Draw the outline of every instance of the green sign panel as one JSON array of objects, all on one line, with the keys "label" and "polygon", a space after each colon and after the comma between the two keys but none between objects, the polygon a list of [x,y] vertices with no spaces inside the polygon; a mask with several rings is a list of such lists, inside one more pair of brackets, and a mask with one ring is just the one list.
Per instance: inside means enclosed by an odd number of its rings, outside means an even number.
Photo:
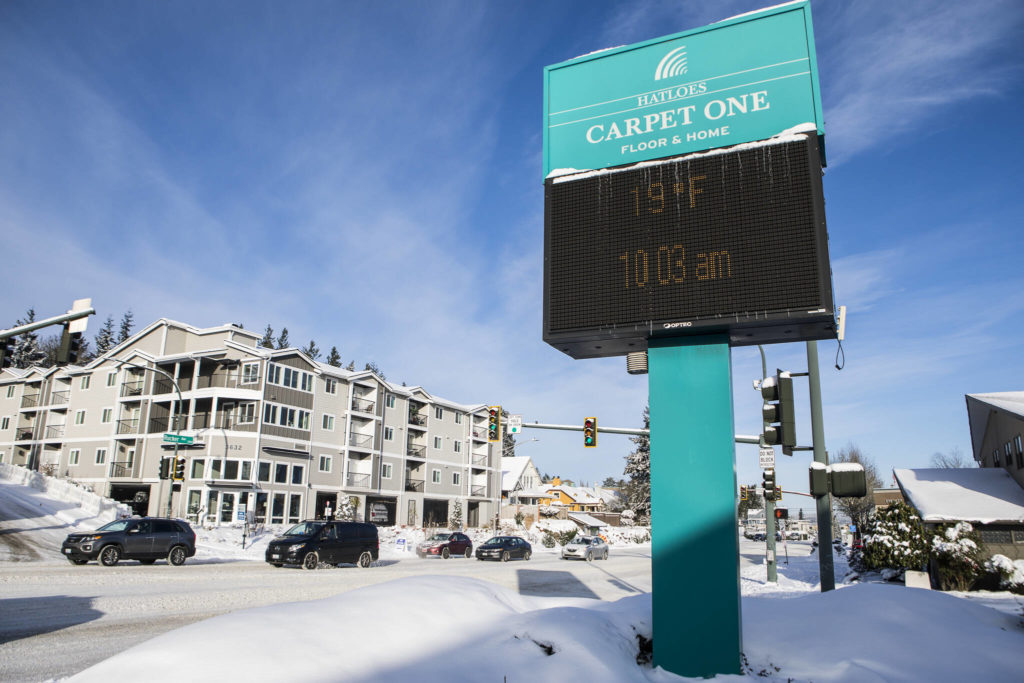
[{"label": "green sign panel", "polygon": [[192,444],[194,440],[192,436],[166,433],[163,436],[163,441],[167,443]]},{"label": "green sign panel", "polygon": [[545,177],[560,169],[599,169],[765,139],[807,123],[816,128],[824,164],[824,128],[809,2],[796,2],[744,15],[690,31],[581,57],[545,68],[543,170]]}]

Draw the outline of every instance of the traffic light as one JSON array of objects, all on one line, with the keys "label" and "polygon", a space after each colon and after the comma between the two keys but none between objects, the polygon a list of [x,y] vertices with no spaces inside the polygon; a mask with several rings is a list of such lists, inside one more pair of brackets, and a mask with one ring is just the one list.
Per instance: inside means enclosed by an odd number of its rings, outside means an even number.
[{"label": "traffic light", "polygon": [[0,371],[9,364],[11,338],[9,337],[0,340]]},{"label": "traffic light", "polygon": [[170,478],[171,463],[174,458],[168,457],[162,457],[160,463],[159,479],[166,480]]},{"label": "traffic light", "polygon": [[746,486],[741,484],[740,489],[740,499],[744,501],[749,499],[748,498],[748,491]]},{"label": "traffic light", "polygon": [[501,414],[501,406],[492,406],[489,408],[488,423],[488,442],[499,442],[501,438],[500,420]]},{"label": "traffic light", "polygon": [[774,512],[776,520],[788,520],[788,508],[776,508]]},{"label": "traffic light", "polygon": [[584,421],[583,434],[584,432],[584,446],[587,448],[596,447],[597,439],[597,421],[596,417],[587,417]]},{"label": "traffic light", "polygon": [[775,376],[767,378],[759,385],[764,402],[762,410],[764,426],[763,438],[766,445],[782,445],[782,450],[785,455],[791,455],[796,442],[794,398],[792,377],[787,372],[779,370]]},{"label": "traffic light", "polygon": [[175,461],[174,472],[174,480],[183,481],[185,477],[185,471],[186,461],[184,457],[180,457]]},{"label": "traffic light", "polygon": [[775,500],[776,491],[775,474],[774,470],[764,470],[763,475],[764,494],[766,500],[771,501]]},{"label": "traffic light", "polygon": [[82,347],[83,341],[83,334],[80,332],[70,332],[70,323],[65,323],[56,360],[59,365],[74,364],[78,362]]}]

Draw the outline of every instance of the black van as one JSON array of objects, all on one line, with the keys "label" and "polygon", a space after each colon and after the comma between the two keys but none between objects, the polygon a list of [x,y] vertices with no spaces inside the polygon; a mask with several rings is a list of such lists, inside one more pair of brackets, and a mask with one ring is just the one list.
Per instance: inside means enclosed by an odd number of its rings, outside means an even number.
[{"label": "black van", "polygon": [[265,561],[277,567],[287,564],[298,564],[307,569],[313,570],[321,563],[331,564],[352,563],[364,568],[379,558],[379,540],[376,526],[366,523],[335,521],[305,521],[290,528],[281,536],[274,538],[267,547]]}]

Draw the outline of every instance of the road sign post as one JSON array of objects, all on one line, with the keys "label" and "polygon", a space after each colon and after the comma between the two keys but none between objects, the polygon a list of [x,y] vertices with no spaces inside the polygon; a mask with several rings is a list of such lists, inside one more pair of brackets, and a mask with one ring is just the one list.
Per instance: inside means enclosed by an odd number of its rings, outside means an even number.
[{"label": "road sign post", "polygon": [[730,353],[726,335],[650,340],[649,358],[652,548],[653,628],[656,637],[653,648],[654,664],[678,674],[692,677],[741,672],[742,640],[737,525],[735,460]]}]

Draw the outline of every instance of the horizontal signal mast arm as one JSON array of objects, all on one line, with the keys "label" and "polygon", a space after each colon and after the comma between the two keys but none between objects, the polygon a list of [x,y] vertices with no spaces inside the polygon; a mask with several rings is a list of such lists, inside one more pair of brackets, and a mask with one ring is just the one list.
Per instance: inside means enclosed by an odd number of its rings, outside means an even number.
[{"label": "horizontal signal mast arm", "polygon": [[[531,428],[572,431],[583,431],[582,425],[561,425],[523,422],[522,428]],[[596,430],[600,432],[616,434],[635,435],[649,435],[649,429],[621,428],[597,426]],[[755,436],[736,435],[735,440],[738,443],[760,444],[759,437]]]}]

